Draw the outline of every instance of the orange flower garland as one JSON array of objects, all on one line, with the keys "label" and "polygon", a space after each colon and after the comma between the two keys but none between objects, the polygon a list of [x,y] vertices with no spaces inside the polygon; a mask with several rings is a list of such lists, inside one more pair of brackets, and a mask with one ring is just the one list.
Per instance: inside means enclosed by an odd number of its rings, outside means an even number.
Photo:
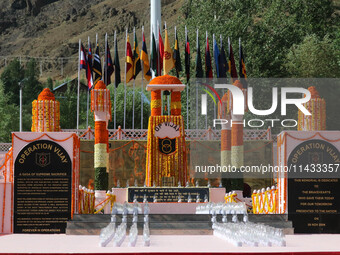
[{"label": "orange flower garland", "polygon": [[54,94],[46,87],[38,96],[38,100],[34,100],[32,103],[32,123],[31,132],[51,132],[60,131],[60,125],[59,127],[60,119],[60,107],[59,102],[55,100]]},{"label": "orange flower garland", "polygon": [[151,91],[151,116],[156,116],[161,115],[161,91],[157,90],[159,91]]},{"label": "orange flower garland", "polygon": [[177,77],[171,76],[167,74],[166,75],[155,77],[155,78],[151,80],[149,84],[155,84],[153,85],[164,84],[182,84],[182,83]]},{"label": "orange flower garland", "polygon": [[304,105],[308,111],[313,115],[309,116],[305,116],[299,109],[298,116],[298,130],[301,131],[309,131],[326,130],[326,105],[325,100],[321,98],[318,92],[314,86],[312,86],[307,89],[309,90],[311,94],[311,98],[309,102],[305,103]]},{"label": "orange flower garland", "polygon": [[171,94],[171,115],[181,115],[181,92],[177,91],[173,91]]}]

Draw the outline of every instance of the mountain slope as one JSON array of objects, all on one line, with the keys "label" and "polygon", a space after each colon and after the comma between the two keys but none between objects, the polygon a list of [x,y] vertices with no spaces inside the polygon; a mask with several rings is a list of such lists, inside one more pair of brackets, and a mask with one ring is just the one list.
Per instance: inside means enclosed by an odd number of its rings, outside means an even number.
[{"label": "mountain slope", "polygon": [[[97,32],[102,54],[104,53],[104,35],[108,32],[110,48],[112,52],[114,31],[117,30],[119,53],[122,62],[125,52],[125,29],[129,28],[131,42],[133,29],[135,25],[139,44],[141,49],[141,28],[144,23],[147,43],[149,48],[150,18],[150,0],[132,0],[128,1],[110,0],[3,0],[0,4],[0,66],[4,67],[5,57],[7,62],[14,58],[20,56],[23,62],[29,57],[36,57],[42,72],[42,78],[50,77],[57,79],[67,76],[75,76],[77,71],[78,42],[80,38],[87,47],[87,39],[90,35],[93,46]],[[170,29],[178,19],[181,6],[184,0],[162,0],[162,20],[167,22]]]}]

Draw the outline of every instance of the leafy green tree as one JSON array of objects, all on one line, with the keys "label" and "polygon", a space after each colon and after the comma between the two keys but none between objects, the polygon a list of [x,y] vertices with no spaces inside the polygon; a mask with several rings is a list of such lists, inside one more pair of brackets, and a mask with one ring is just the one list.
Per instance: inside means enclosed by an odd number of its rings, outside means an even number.
[{"label": "leafy green tree", "polygon": [[[119,126],[124,127],[124,85],[122,84],[117,87],[116,92],[117,93],[116,98],[116,129]],[[134,124],[134,128],[137,129],[141,128],[141,88],[136,86],[134,93],[135,93],[135,97]],[[133,87],[127,87],[126,113],[126,128],[128,129],[132,128],[133,103]],[[144,91],[143,92],[147,100],[144,100],[143,109],[143,129],[146,129],[148,126],[148,122],[150,114],[150,99],[149,94]],[[113,122],[114,114],[114,84],[108,86],[109,91],[110,90],[112,110],[112,120],[109,124],[109,128],[113,128],[114,124]]]},{"label": "leafy green tree", "polygon": [[52,78],[48,77],[47,81],[46,82],[45,87],[49,88],[52,92],[53,88],[53,82]]},{"label": "leafy green tree", "polygon": [[0,142],[10,142],[11,140],[11,132],[14,131],[19,130],[19,107],[18,107],[14,104],[10,104],[7,96],[4,89],[4,85],[2,81],[0,79],[0,134]]},{"label": "leafy green tree", "polygon": [[24,69],[24,75],[25,81],[24,79],[23,96],[23,104],[31,106],[32,101],[36,99],[43,89],[43,87],[39,80],[39,71],[38,66],[35,60],[31,59],[26,65]]},{"label": "leafy green tree", "polygon": [[[335,9],[331,0],[320,1],[318,0],[271,0],[267,1],[259,0],[246,0],[242,1],[234,0],[222,0],[206,1],[192,0],[186,2],[183,7],[183,13],[185,18],[184,25],[188,26],[189,37],[192,43],[196,37],[196,29],[198,28],[200,32],[201,49],[204,50],[202,46],[205,41],[205,31],[209,32],[210,45],[212,38],[212,33],[223,36],[225,46],[229,35],[234,46],[235,58],[239,57],[237,47],[238,38],[242,39],[246,61],[247,72],[250,77],[287,77],[288,73],[284,65],[287,53],[293,44],[300,44],[307,34],[316,34],[319,38],[323,38],[327,33],[333,35],[337,23],[339,19],[335,13]],[[193,53],[195,47],[191,47]]]},{"label": "leafy green tree", "polygon": [[10,104],[14,104],[19,105],[19,82],[23,80],[24,78],[24,70],[20,63],[18,59],[15,59],[9,63],[4,69],[4,70],[1,75],[0,78],[3,83],[4,92],[6,95],[7,99]]},{"label": "leafy green tree", "polygon": [[291,47],[287,55],[287,60],[284,65],[290,74],[295,77],[305,77],[309,78],[314,77],[323,78],[340,77],[340,66],[338,62],[338,58],[339,52],[335,48],[329,36],[326,36],[322,39],[320,39],[314,34],[305,37],[303,41],[300,44],[294,45]]}]

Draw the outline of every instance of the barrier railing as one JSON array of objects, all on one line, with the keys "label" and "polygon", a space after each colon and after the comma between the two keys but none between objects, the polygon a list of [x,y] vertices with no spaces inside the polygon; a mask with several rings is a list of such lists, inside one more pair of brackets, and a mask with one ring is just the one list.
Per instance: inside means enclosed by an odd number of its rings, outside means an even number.
[{"label": "barrier railing", "polygon": [[273,186],[271,188],[267,187],[267,189],[255,190],[254,191],[252,195],[252,201],[253,213],[256,214],[274,214],[278,213],[278,209],[277,206],[278,204],[277,187]]},{"label": "barrier railing", "polygon": [[116,196],[112,192],[108,191],[106,194],[106,198],[102,201],[96,205],[95,203],[96,201],[95,195],[95,191],[91,189],[89,189],[80,185],[79,187],[79,191],[78,196],[79,194],[78,205],[78,210],[79,214],[96,214],[102,212],[106,206],[110,205],[110,213],[111,211],[113,206],[116,200]]},{"label": "barrier railing", "polygon": [[[0,152],[8,152],[12,146],[12,143],[0,143]],[[1,158],[0,160],[0,166],[1,164]]]},{"label": "barrier railing", "polygon": [[[118,129],[109,129],[109,140],[147,140],[147,129],[121,129],[119,126]],[[185,130],[185,134],[188,140],[220,140],[221,136],[221,130],[214,130],[210,128],[208,130],[204,129],[189,129]],[[248,141],[255,140],[272,140],[271,129],[269,128],[265,130],[244,130],[244,140]],[[82,140],[94,140],[94,130],[90,127],[87,129],[63,129],[62,132],[76,132]]]}]

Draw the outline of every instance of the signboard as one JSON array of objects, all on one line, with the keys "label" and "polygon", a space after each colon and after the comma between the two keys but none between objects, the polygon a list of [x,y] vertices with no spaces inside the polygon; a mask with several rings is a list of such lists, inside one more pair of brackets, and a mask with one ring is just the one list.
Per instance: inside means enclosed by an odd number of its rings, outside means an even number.
[{"label": "signboard", "polygon": [[300,144],[291,152],[287,163],[288,167],[295,166],[297,170],[288,172],[288,217],[293,223],[295,233],[340,233],[340,179],[333,176],[339,176],[340,169],[339,168],[340,152],[330,143],[323,140],[316,139],[306,141]]},{"label": "signboard", "polygon": [[71,216],[71,196],[72,192],[71,187],[72,162],[68,154],[64,148],[55,142],[48,140],[38,140],[28,144],[21,150],[16,158],[14,165],[14,233],[65,233],[66,226],[66,222]]},{"label": "signboard", "polygon": [[166,187],[128,187],[128,202],[133,202],[135,196],[138,202],[143,202],[144,196],[145,194],[148,202],[152,202],[155,195],[157,198],[157,202],[177,202],[180,195],[183,202],[187,202],[189,194],[190,196],[191,194],[192,202],[196,202],[196,196],[199,195],[202,203],[206,195],[209,200],[209,188],[191,187],[186,188]]}]

